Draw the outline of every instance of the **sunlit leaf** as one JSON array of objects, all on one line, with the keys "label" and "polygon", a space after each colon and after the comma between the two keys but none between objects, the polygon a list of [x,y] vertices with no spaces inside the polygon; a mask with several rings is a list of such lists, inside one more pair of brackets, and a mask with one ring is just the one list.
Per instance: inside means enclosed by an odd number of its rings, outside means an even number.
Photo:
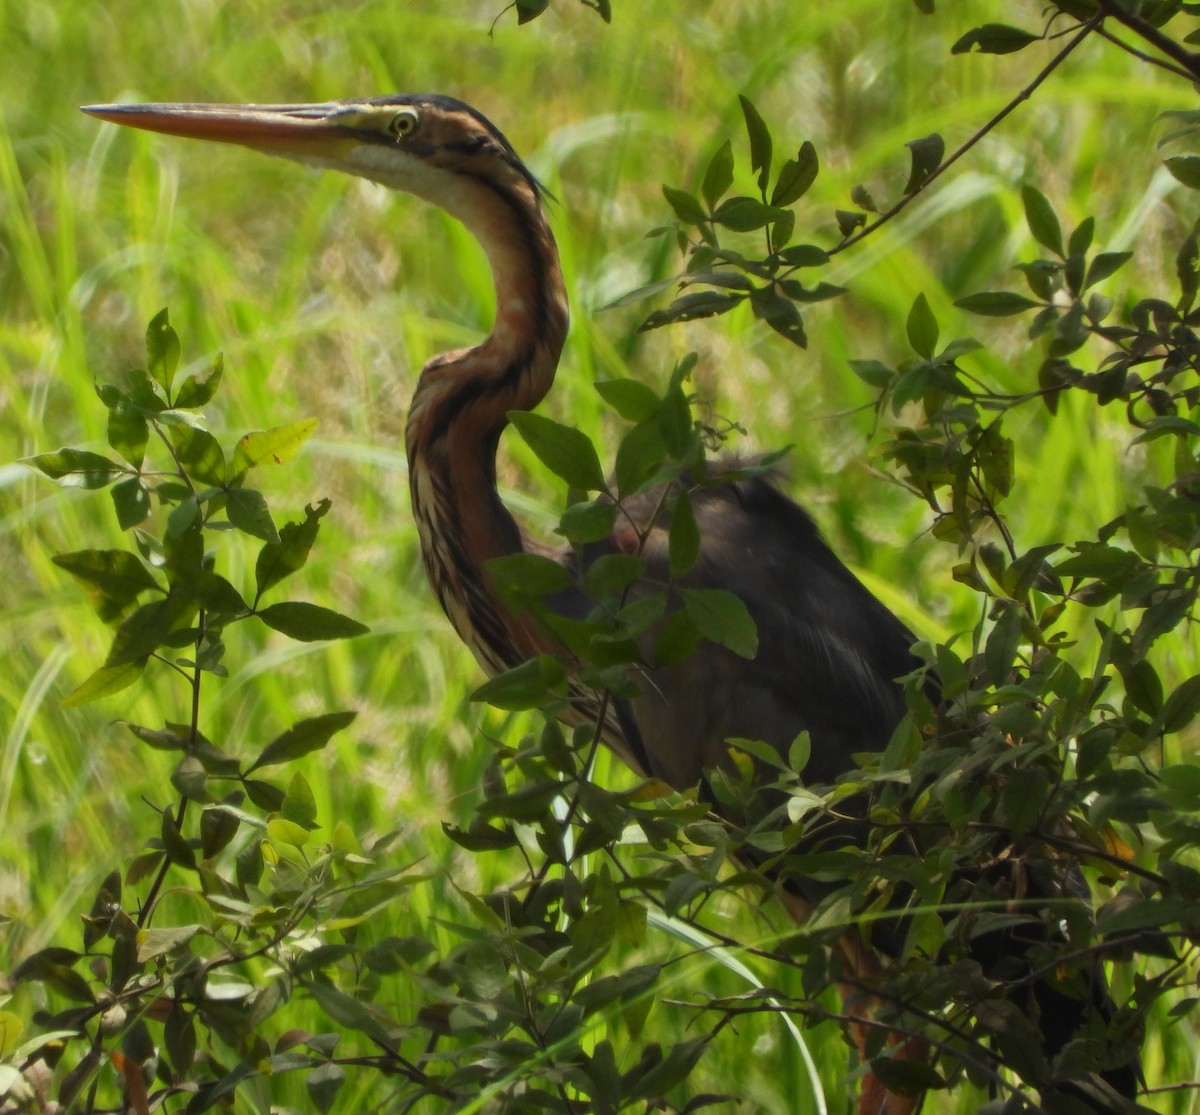
[{"label": "sunlit leaf", "polygon": [[515,410],[508,417],[526,443],[544,465],[574,488],[587,491],[599,491],[605,488],[604,475],[595,447],[585,433],[575,427],[568,426],[541,415]]}]

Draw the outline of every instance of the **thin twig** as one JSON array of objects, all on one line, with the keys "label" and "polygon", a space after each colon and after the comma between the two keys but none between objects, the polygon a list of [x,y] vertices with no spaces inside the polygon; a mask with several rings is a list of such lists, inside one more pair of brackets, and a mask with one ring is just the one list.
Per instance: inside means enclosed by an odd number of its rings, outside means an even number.
[{"label": "thin twig", "polygon": [[1101,12],[1083,25],[1081,29],[1022,90],[976,132],[929,174],[918,189],[901,197],[895,204],[857,232],[829,250],[828,255],[833,256],[855,245],[900,213],[936,179],[964,156],[1034,93],[1082,42],[1100,26],[1104,17]]},{"label": "thin twig", "polygon": [[1111,17],[1126,27],[1182,67],[1193,80],[1200,81],[1200,56],[1188,50],[1140,17],[1126,10],[1115,0],[1096,0],[1102,17]]}]

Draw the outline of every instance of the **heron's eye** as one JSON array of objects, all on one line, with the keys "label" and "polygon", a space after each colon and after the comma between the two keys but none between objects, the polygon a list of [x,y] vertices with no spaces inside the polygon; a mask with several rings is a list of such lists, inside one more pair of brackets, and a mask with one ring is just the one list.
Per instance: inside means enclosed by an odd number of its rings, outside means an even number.
[{"label": "heron's eye", "polygon": [[397,112],[388,123],[388,131],[397,138],[403,138],[412,134],[418,125],[419,119],[417,112],[412,109],[406,108]]}]

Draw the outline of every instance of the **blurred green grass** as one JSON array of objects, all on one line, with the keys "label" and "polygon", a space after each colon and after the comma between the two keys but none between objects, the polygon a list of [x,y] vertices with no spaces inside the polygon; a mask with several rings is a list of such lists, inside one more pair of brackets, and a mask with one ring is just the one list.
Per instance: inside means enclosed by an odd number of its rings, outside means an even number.
[{"label": "blurred green grass", "polygon": [[[791,482],[839,551],[919,632],[941,636],[971,627],[973,602],[950,581],[953,555],[926,537],[923,509],[868,467],[869,393],[847,370],[850,357],[901,358],[904,314],[923,289],[948,336],[972,334],[994,345],[976,367],[1004,389],[1029,384],[1037,366],[1016,328],[963,318],[951,305],[961,294],[1015,283],[1011,263],[1034,255],[1015,190],[1027,177],[1040,183],[1070,223],[1095,213],[1103,248],[1139,247],[1135,272],[1109,284],[1118,297],[1155,289],[1171,268],[1161,235],[1194,219],[1194,203],[1158,171],[1156,114],[1191,104],[1183,85],[1099,45],[1089,46],[926,200],[835,268],[853,292],[808,314],[809,350],[799,354],[743,314],[647,336],[636,333],[640,307],[600,314],[598,306],[677,265],[644,231],[668,218],[659,183],[691,186],[721,139],[741,133],[737,93],[753,98],[783,143],[815,140],[823,169],[802,213],[818,237],[859,180],[886,197],[903,186],[907,140],[937,130],[956,146],[1048,58],[1048,47],[1009,59],[948,56],[954,36],[996,14],[994,5],[964,0],[931,19],[898,2],[617,4],[612,27],[570,4],[519,30],[495,2],[266,3],[0,0],[0,557],[7,572],[0,590],[0,888],[0,961],[76,935],[78,913],[102,877],[155,829],[143,797],[160,801],[169,767],[114,722],[177,717],[183,693],[166,677],[82,710],[58,704],[103,656],[106,633],[49,555],[57,551],[122,543],[105,498],[58,491],[7,462],[66,444],[102,447],[104,415],[92,387],[140,360],[144,323],[165,304],[192,361],[223,349],[228,373],[211,425],[230,433],[319,414],[320,436],[267,490],[279,514],[326,495],[335,503],[303,582],[303,595],[369,622],[374,633],[345,646],[294,647],[268,638],[231,648],[229,681],[210,690],[204,729],[214,738],[260,743],[303,714],[346,706],[362,713],[351,734],[306,764],[322,818],[353,817],[359,830],[401,832],[400,857],[423,855],[467,878],[504,866],[465,858],[448,846],[439,824],[468,818],[487,756],[477,737],[522,727],[467,701],[479,675],[426,592],[408,509],[401,439],[408,396],[422,362],[487,330],[493,295],[482,255],[468,235],[442,214],[379,189],[251,155],[98,126],[75,107],[114,100],[310,101],[422,88],[462,96],[492,116],[562,202],[551,212],[574,300],[574,327],[548,411],[607,437],[592,379],[631,373],[660,385],[679,354],[699,350],[698,387],[763,448],[792,443]],[[1022,544],[1083,536],[1124,507],[1139,480],[1167,472],[1163,441],[1130,454],[1091,407],[1069,405],[1054,423],[1032,409],[1014,421],[1021,497],[1009,511]],[[808,1090],[798,1052],[778,1024],[762,1019],[726,1036],[702,1062],[694,1088],[746,1095],[745,1111],[792,1112]],[[506,440],[500,479],[531,526],[548,524],[562,497],[513,438]],[[1194,1032],[1176,1025],[1146,1049],[1151,1084],[1194,1077]],[[848,1060],[839,1036],[827,1025],[812,1036],[831,1110],[840,1110]],[[690,986],[735,993],[745,987],[712,960],[687,961]],[[1197,671],[1195,635],[1168,648],[1166,669],[1175,682]],[[781,917],[722,910],[734,934],[768,934]],[[454,899],[441,883],[407,913],[418,919]],[[979,1097],[929,1098],[927,1112],[975,1110]],[[668,1042],[688,1021],[660,1008],[653,1020]],[[1021,3],[999,17],[1038,26],[1037,6]],[[1153,1101],[1163,1112],[1195,1109],[1184,1092]],[[228,557],[236,584],[249,556],[234,547]],[[735,140],[739,175],[748,178],[748,156]]]}]

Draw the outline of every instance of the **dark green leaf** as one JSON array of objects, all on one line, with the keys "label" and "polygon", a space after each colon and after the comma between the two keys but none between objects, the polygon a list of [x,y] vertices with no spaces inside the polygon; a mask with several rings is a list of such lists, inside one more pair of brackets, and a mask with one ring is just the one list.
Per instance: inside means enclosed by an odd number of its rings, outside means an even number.
[{"label": "dark green leaf", "polygon": [[154,577],[134,554],[119,550],[88,550],[56,555],[52,559],[55,564],[69,572],[92,590],[93,604],[101,618],[107,622],[117,618],[142,591],[162,590]]},{"label": "dark green leaf", "polygon": [[664,185],[662,189],[664,196],[672,208],[677,218],[684,224],[697,225],[705,223],[708,219],[708,215],[697,199],[686,191]]},{"label": "dark green leaf", "polygon": [[743,95],[738,95],[750,144],[752,169],[758,173],[758,183],[760,191],[764,194],[770,177],[773,145],[769,129],[753,103]]},{"label": "dark green leaf", "polygon": [[669,535],[669,570],[672,578],[680,578],[691,569],[699,556],[700,544],[700,536],[690,498],[686,491],[680,491],[672,511]]},{"label": "dark green leaf", "polygon": [[163,309],[149,323],[146,335],[146,345],[149,374],[168,396],[180,358],[181,348],[178,336],[170,325],[167,309]]},{"label": "dark green leaf", "polygon": [[784,207],[792,204],[805,194],[814,182],[819,170],[819,162],[815,147],[811,142],[805,141],[800,148],[796,159],[787,161],[781,168],[770,199],[771,207]]},{"label": "dark green leaf", "polygon": [[812,244],[787,246],[779,251],[778,256],[787,265],[793,267],[808,267],[825,265],[829,260],[829,255],[824,249]]},{"label": "dark green leaf", "polygon": [[598,600],[620,596],[626,588],[642,577],[645,571],[645,564],[642,558],[634,554],[617,553],[601,555],[588,566],[583,579],[584,587],[590,596]]},{"label": "dark green leaf", "polygon": [[862,210],[873,213],[878,212],[878,207],[866,186],[862,184],[857,184],[851,188],[851,200]]},{"label": "dark green leaf", "polygon": [[22,459],[20,463],[36,469],[63,487],[101,488],[130,473],[130,469],[102,455],[87,451],[70,448],[64,448],[55,452]]},{"label": "dark green leaf", "polygon": [[226,513],[230,523],[244,533],[260,539],[268,543],[280,544],[280,538],[264,496],[257,490],[245,488],[233,488],[226,492]]},{"label": "dark green leaf", "polygon": [[179,461],[186,466],[187,474],[204,485],[219,487],[225,483],[226,473],[224,454],[216,439],[208,431],[189,425],[177,425],[169,428],[169,435]]},{"label": "dark green leaf", "polygon": [[148,422],[143,414],[129,406],[119,403],[109,409],[107,428],[107,437],[109,445],[136,469],[142,464],[149,434]]},{"label": "dark green leaf", "polygon": [[1089,216],[1082,221],[1071,234],[1068,241],[1067,250],[1068,256],[1084,256],[1091,245],[1094,235],[1094,218]]},{"label": "dark green leaf", "polygon": [[333,1062],[326,1062],[307,1074],[305,1081],[308,1094],[316,1110],[323,1113],[331,1110],[335,1103],[338,1094],[345,1080],[345,1073],[341,1066]]},{"label": "dark green leaf", "polygon": [[535,19],[548,9],[550,0],[515,0],[518,25],[523,25]]},{"label": "dark green leaf", "polygon": [[730,141],[726,140],[714,154],[707,167],[700,192],[710,211],[728,190],[733,183],[733,155]]},{"label": "dark green leaf", "polygon": [[650,387],[636,380],[625,378],[620,379],[597,381],[594,385],[598,393],[622,418],[637,423],[653,417],[657,411],[660,401],[658,394]]},{"label": "dark green leaf", "polygon": [[758,199],[746,196],[737,196],[724,200],[713,213],[713,221],[734,231],[746,232],[760,229],[784,216],[785,211],[766,204]]},{"label": "dark green leaf", "polygon": [[580,429],[559,423],[544,416],[522,411],[512,411],[508,417],[532,451],[544,465],[574,488],[590,491],[605,490],[604,476],[596,450],[590,439]]},{"label": "dark green leaf", "polygon": [[487,573],[501,589],[514,592],[519,596],[538,597],[556,594],[571,588],[574,583],[574,574],[561,563],[545,556],[533,553],[518,553],[489,560],[486,564]]},{"label": "dark green leaf", "polygon": [[142,523],[149,516],[151,509],[150,493],[139,477],[129,477],[113,485],[110,493],[121,530],[128,530]]},{"label": "dark green leaf", "polygon": [[659,475],[666,455],[666,449],[658,420],[639,423],[623,437],[616,454],[614,472],[619,493],[626,497],[635,493],[650,479]]},{"label": "dark green leaf", "polygon": [[724,313],[738,305],[745,299],[745,294],[717,291],[701,291],[688,293],[681,296],[665,309],[650,314],[638,329],[645,332],[669,324],[697,319]]},{"label": "dark green leaf", "polygon": [[183,382],[174,400],[174,407],[178,409],[195,409],[204,406],[214,395],[220,383],[223,372],[222,356],[218,354],[206,372],[199,375],[188,376]]},{"label": "dark green leaf", "polygon": [[352,723],[357,714],[353,709],[318,716],[301,720],[270,742],[247,770],[247,774],[262,767],[292,761],[326,746],[332,736]]},{"label": "dark green leaf", "polygon": [[910,175],[904,190],[904,194],[911,194],[918,191],[936,168],[940,165],[945,152],[945,144],[943,138],[935,132],[927,136],[905,143],[911,153]]},{"label": "dark green leaf", "polygon": [[1194,675],[1188,679],[1175,689],[1162,707],[1161,721],[1163,733],[1171,733],[1180,731],[1188,726],[1200,711],[1200,675]]},{"label": "dark green leaf", "polygon": [[1164,164],[1173,177],[1186,186],[1192,189],[1200,189],[1200,156],[1194,155],[1183,155],[1166,159]]},{"label": "dark green leaf", "polygon": [[617,510],[616,505],[607,501],[597,501],[574,504],[565,510],[556,531],[574,545],[582,545],[587,543],[600,541],[609,537],[614,529]]},{"label": "dark green leaf", "polygon": [[955,306],[969,312],[987,316],[1001,317],[1014,315],[1038,306],[1039,302],[1014,292],[998,291],[994,292],[983,292],[961,298],[955,301]]},{"label": "dark green leaf", "polygon": [[687,589],[682,592],[684,607],[688,617],[703,637],[732,651],[741,657],[752,660],[757,656],[758,640],[755,623],[742,600],[732,593],[717,589]]},{"label": "dark green leaf", "polygon": [[1081,289],[1086,290],[1111,275],[1133,256],[1132,251],[1102,253],[1097,254],[1092,260],[1087,269],[1086,275]]},{"label": "dark green leaf", "polygon": [[566,669],[559,660],[547,655],[541,655],[489,680],[471,695],[471,700],[487,702],[501,709],[517,710],[534,708],[550,699],[560,696],[566,680]]},{"label": "dark green leaf", "polygon": [[920,292],[915,299],[907,319],[907,333],[910,344],[916,353],[926,359],[932,359],[935,352],[939,335],[938,324],[924,294]]},{"label": "dark green leaf", "polygon": [[1030,230],[1036,240],[1060,258],[1064,256],[1061,226],[1051,204],[1043,194],[1031,185],[1024,185],[1021,190],[1026,218]]},{"label": "dark green leaf", "polygon": [[866,222],[866,215],[860,212],[837,210],[835,214],[840,233],[843,239],[850,237],[855,231],[865,226]]},{"label": "dark green leaf", "polygon": [[1004,54],[1018,51],[1041,38],[1040,36],[1009,25],[994,23],[988,23],[969,31],[958,39],[950,49],[953,54],[967,53],[977,48],[981,53]]},{"label": "dark green leaf", "polygon": [[257,610],[255,614],[270,627],[298,641],[313,641],[354,637],[368,632],[370,628],[333,610],[305,602],[283,602]]},{"label": "dark green leaf", "polygon": [[275,585],[304,566],[319,530],[321,520],[331,507],[330,499],[323,499],[318,504],[306,506],[304,521],[299,523],[287,523],[279,531],[279,541],[267,542],[260,550],[255,565],[256,595],[260,596]]},{"label": "dark green leaf", "polygon": [[800,348],[807,347],[807,338],[801,313],[795,303],[781,295],[775,285],[755,290],[750,300],[752,308],[756,317],[764,321],[776,332]]}]

